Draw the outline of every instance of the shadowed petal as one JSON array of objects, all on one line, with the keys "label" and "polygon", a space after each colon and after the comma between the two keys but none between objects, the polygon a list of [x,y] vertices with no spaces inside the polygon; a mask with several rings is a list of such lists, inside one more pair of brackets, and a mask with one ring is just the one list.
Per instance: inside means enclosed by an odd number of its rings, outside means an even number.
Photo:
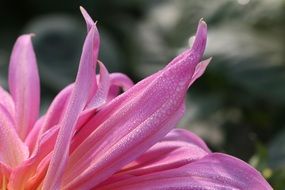
[{"label": "shadowed petal", "polygon": [[0,161],[0,189],[6,190],[7,186],[7,182],[9,181],[9,177],[11,172],[11,168]]},{"label": "shadowed petal", "polygon": [[22,139],[25,139],[35,122],[38,117],[39,112],[40,96],[40,88],[38,72],[36,61],[36,59],[32,45],[31,39],[31,35],[23,35],[18,38],[14,46],[11,57],[9,68],[9,84],[10,92],[14,100],[15,104],[15,110],[16,116],[15,120],[17,132]]},{"label": "shadowed petal", "polygon": [[9,114],[0,105],[0,162],[2,162],[11,167],[14,167],[25,160],[29,155],[28,147],[27,147],[19,137],[14,127],[13,126],[12,122],[9,117]]},{"label": "shadowed petal", "polygon": [[6,92],[0,85],[0,105],[2,108],[3,109],[8,113],[10,119],[14,122],[15,114],[15,109],[14,102],[12,98],[8,92]]},{"label": "shadowed petal", "polygon": [[39,137],[45,132],[54,126],[58,124],[64,113],[68,104],[69,99],[71,94],[74,87],[74,84],[71,84],[66,87],[56,96],[51,104],[48,109],[47,112],[44,117],[42,127],[41,126]]},{"label": "shadowed petal", "polygon": [[129,190],[133,189],[140,190],[146,190],[150,189],[159,190],[171,189],[204,190],[238,190],[245,189],[271,190],[272,188],[256,170],[246,163],[236,158],[224,154],[214,153],[204,157],[201,159],[178,168],[158,172],[140,176],[131,176],[127,179],[124,179],[115,183],[99,187],[93,189],[104,190],[110,189],[114,190],[119,189]]},{"label": "shadowed petal", "polygon": [[[106,146],[106,149],[103,148],[104,154],[101,147],[99,152],[94,151],[99,155],[94,158],[94,155],[91,154],[89,158],[84,155],[83,159],[75,160],[77,165],[69,164],[73,168],[68,168],[71,172],[66,171],[67,174],[64,179],[63,184],[68,184],[63,188],[70,189],[89,189],[100,182],[108,177],[122,166],[134,159],[148,148],[150,144],[154,144],[159,138],[176,125],[183,115],[184,111],[184,106],[182,106],[176,112],[173,116],[161,123],[160,129],[151,128],[156,124],[154,118],[150,118],[141,125],[127,134],[116,142],[110,142],[110,145],[106,145],[108,141],[102,144]],[[103,140],[100,137],[99,141]],[[156,114],[152,116],[156,117]],[[89,150],[92,148],[90,146]],[[141,133],[137,132],[140,131]]]},{"label": "shadowed petal", "polygon": [[119,95],[121,89],[123,89],[123,91],[125,91],[132,87],[134,84],[132,80],[127,76],[121,73],[111,73],[110,75],[110,79],[111,83],[109,92],[108,97],[108,101],[112,100],[114,98],[118,95]]},{"label": "shadowed petal", "polygon": [[202,75],[205,71],[212,58],[209,58],[209,59],[202,61],[196,66],[194,75],[193,75],[191,83],[188,85],[191,86],[199,77],[203,76]]},{"label": "shadowed petal", "polygon": [[165,136],[161,141],[157,143],[137,159],[126,166],[102,184],[102,186],[136,176],[139,176],[161,171],[178,168],[182,166],[190,163],[194,161],[202,158],[210,153],[210,151],[204,142],[199,137],[192,133],[186,130],[182,129],[174,129]]},{"label": "shadowed petal", "polygon": [[107,100],[107,96],[109,91],[110,85],[110,78],[109,73],[104,64],[99,61],[98,63],[100,68],[100,76],[98,88],[95,94],[92,98],[88,104],[86,108],[87,110],[90,109],[95,109],[103,105]]},{"label": "shadowed petal", "polygon": [[39,176],[43,175],[40,173],[39,175],[38,167],[43,160],[51,153],[54,148],[55,141],[58,134],[58,128],[59,127],[55,126],[45,132],[40,139],[38,145],[35,149],[32,155],[25,161],[22,164],[15,168],[11,174],[10,179],[8,185],[8,189],[25,189],[27,184],[24,182],[28,181],[35,176]]}]

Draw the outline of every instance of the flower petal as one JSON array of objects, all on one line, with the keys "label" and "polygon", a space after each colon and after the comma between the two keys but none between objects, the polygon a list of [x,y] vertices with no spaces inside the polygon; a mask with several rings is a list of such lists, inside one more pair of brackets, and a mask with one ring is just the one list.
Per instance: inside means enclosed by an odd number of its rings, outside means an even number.
[{"label": "flower petal", "polygon": [[93,82],[96,81],[95,68],[95,64],[97,60],[99,44],[99,37],[97,29],[95,25],[93,25],[86,38],[83,48],[79,69],[72,93],[69,102],[62,120],[59,125],[60,125],[60,129],[51,161],[48,170],[47,175],[44,181],[43,186],[43,190],[56,189],[60,189],[61,180],[68,158],[70,142],[75,130],[76,123],[78,119],[80,113],[86,105],[89,98],[92,93],[90,87],[94,86]]},{"label": "flower petal", "polygon": [[40,139],[38,145],[35,149],[32,155],[25,161],[15,168],[11,174],[10,179],[8,185],[8,189],[25,189],[27,184],[25,183],[35,176],[39,176],[43,175],[38,173],[38,167],[43,160],[51,153],[54,148],[55,143],[59,128],[56,125],[45,132]]},{"label": "flower petal", "polygon": [[44,117],[40,117],[42,118],[38,119],[34,126],[30,132],[25,140],[25,143],[28,147],[31,154],[32,154],[33,151],[36,145],[37,141],[39,137],[40,130],[42,126],[44,119]]},{"label": "flower petal", "polygon": [[[104,146],[105,144],[106,149],[103,148],[104,153],[100,152],[102,151],[94,152],[87,158],[88,154],[82,155],[82,159],[73,160],[74,157],[71,156],[68,169],[64,179],[63,184],[67,184],[63,188],[70,189],[89,189],[102,181],[107,177],[114,173],[119,168],[133,160],[150,146],[149,144],[153,144],[170,129],[173,128],[182,117],[184,112],[184,106],[181,106],[172,117],[163,122],[163,126],[164,127],[160,126],[161,129],[152,128],[152,122],[157,122],[152,118],[147,119],[144,124],[138,127],[125,136],[117,142],[115,143],[111,141],[109,147],[106,143],[109,141],[105,141]],[[152,134],[152,136],[146,137],[145,135],[149,136],[148,132]],[[103,139],[98,139],[96,140],[100,141]],[[90,146],[88,149],[92,150]],[[93,141],[93,144],[97,145]],[[105,150],[109,148],[109,151]],[[75,161],[77,163],[71,163]],[[102,148],[100,146],[100,151]],[[98,156],[96,157],[96,153]],[[137,132],[140,131],[141,133]],[[72,171],[69,173],[67,172]]]},{"label": "flower petal", "polygon": [[202,77],[202,75],[205,71],[212,58],[209,58],[209,59],[202,61],[198,64],[197,65],[195,69],[195,72],[192,78],[192,80],[189,86],[191,86],[201,75]]},{"label": "flower petal", "polygon": [[134,84],[132,80],[127,76],[121,73],[111,73],[110,75],[110,79],[111,83],[109,92],[108,97],[108,101],[110,101],[116,97],[118,95],[119,95],[121,89],[123,89],[123,91],[125,91],[132,87]]},{"label": "flower petal", "polygon": [[40,88],[38,71],[36,61],[36,59],[32,45],[31,39],[31,35],[21,35],[17,40],[14,46],[11,57],[9,68],[9,84],[10,92],[14,100],[15,104],[15,108],[16,118],[15,120],[16,124],[16,128],[20,137],[24,140],[33,126],[37,118],[38,118],[40,101]]},{"label": "flower petal", "polygon": [[7,182],[9,181],[9,177],[12,169],[11,168],[0,161],[0,189],[6,190],[7,188]]},{"label": "flower petal", "polygon": [[71,189],[87,189],[92,187],[101,182],[128,163],[134,160],[172,129],[179,120],[184,106],[184,98],[195,69],[201,58],[204,51],[201,47],[205,47],[205,41],[199,39],[205,39],[206,32],[206,23],[200,22],[197,33],[197,39],[201,44],[196,45],[197,49],[192,49],[187,51],[187,56],[176,62],[171,62],[165,69],[142,81],[121,95],[116,98],[98,112],[94,118],[90,120],[90,125],[95,126],[95,130],[72,152],[64,179],[64,188]]},{"label": "flower petal", "polygon": [[124,167],[118,172],[101,185],[103,186],[107,184],[114,183],[121,180],[128,178],[131,176],[139,176],[149,174],[166,170],[173,169],[180,167],[202,158],[210,153],[210,151],[204,142],[197,136],[189,131],[182,129],[174,129],[165,136],[161,141],[157,143],[137,159]]},{"label": "flower petal", "polygon": [[14,127],[13,126],[12,122],[9,117],[9,114],[0,105],[0,162],[2,162],[11,167],[15,167],[16,166],[23,161],[29,156],[29,152],[27,147],[19,137]]},{"label": "flower petal", "polygon": [[74,86],[74,84],[71,84],[64,88],[54,99],[48,109],[43,120],[43,123],[41,127],[39,137],[48,130],[59,123],[61,119],[62,118],[68,104],[70,96],[73,90]]},{"label": "flower petal", "polygon": [[153,189],[157,190],[168,189],[183,189],[222,190],[258,189],[259,190],[273,190],[270,186],[256,170],[246,163],[236,158],[224,154],[214,153],[204,157],[201,159],[178,168],[158,172],[140,176],[129,176],[129,178],[121,180],[116,183],[111,184],[94,188],[95,189],[105,190],[110,189],[114,190],[119,189],[129,190],[133,189],[142,190]]},{"label": "flower petal", "polygon": [[84,18],[86,23],[87,31],[90,31],[91,29],[95,24],[93,20],[87,12],[82,6],[80,6],[80,10]]},{"label": "flower petal", "polygon": [[106,68],[103,63],[99,61],[98,63],[100,68],[100,78],[98,88],[95,94],[90,101],[85,109],[95,109],[101,106],[105,103],[106,103],[109,90],[110,86],[110,78],[108,70]]},{"label": "flower petal", "polygon": [[8,92],[6,92],[0,85],[0,105],[8,114],[11,120],[14,122],[15,112],[15,107],[14,102],[12,98]]}]

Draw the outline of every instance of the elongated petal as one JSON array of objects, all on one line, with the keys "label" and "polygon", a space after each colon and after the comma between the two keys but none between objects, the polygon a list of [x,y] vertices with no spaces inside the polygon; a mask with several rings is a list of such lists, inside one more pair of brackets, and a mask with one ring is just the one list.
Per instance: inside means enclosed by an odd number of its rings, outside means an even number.
[{"label": "elongated petal", "polygon": [[205,144],[199,137],[192,133],[186,130],[182,129],[175,129],[170,132],[161,141],[157,143],[137,159],[126,166],[101,185],[104,185],[114,183],[121,180],[129,178],[131,176],[139,176],[149,174],[156,172],[178,168],[182,166],[190,163],[202,158],[210,153],[209,149]]},{"label": "elongated petal", "polygon": [[269,190],[273,189],[270,186],[256,170],[244,162],[233,157],[224,154],[214,153],[215,154],[210,154],[197,161],[191,163],[178,168],[141,176],[129,176],[129,178],[115,183],[99,187],[94,189],[106,190],[110,189],[114,190],[119,189],[129,190],[134,189],[143,190],[152,189],[156,190],[169,189],[192,189],[213,190],[211,189],[220,190],[233,190],[248,189]]},{"label": "elongated petal", "polygon": [[11,57],[9,68],[9,84],[10,92],[13,98],[15,103],[16,123],[16,128],[20,137],[24,140],[37,119],[39,113],[40,95],[40,88],[38,72],[36,61],[36,59],[32,45],[31,39],[31,35],[23,35],[18,38],[14,46],[13,51]]},{"label": "elongated petal", "polygon": [[[67,175],[63,182],[64,184],[68,184],[63,188],[72,189],[89,189],[106,178],[116,171],[122,166],[134,159],[140,154],[146,150],[150,145],[148,144],[153,144],[170,129],[174,127],[183,115],[184,111],[183,105],[173,116],[163,122],[163,127],[160,125],[161,129],[156,129],[152,127],[155,121],[151,117],[143,123],[143,124],[132,131],[127,135],[119,140],[117,143],[111,142],[111,146],[105,145],[109,150],[104,153],[98,152],[99,156],[94,158],[94,155],[91,155],[88,159],[85,154],[83,159],[79,159],[77,165],[71,169],[71,173]],[[148,137],[144,135],[149,133],[148,132],[153,134]],[[142,133],[138,133],[139,130]]]},{"label": "elongated petal", "polygon": [[94,21],[93,20],[84,8],[80,6],[80,10],[83,16],[86,23],[87,31],[90,31],[93,25],[95,25]]},{"label": "elongated petal", "polygon": [[95,64],[97,60],[99,43],[99,37],[97,29],[95,24],[88,33],[83,48],[79,69],[75,83],[69,102],[62,120],[60,124],[60,129],[54,151],[43,186],[43,190],[54,189],[59,189],[60,187],[61,179],[68,159],[69,149],[71,138],[74,132],[75,126],[80,113],[84,108],[92,92],[89,87],[94,86],[93,82],[96,81],[95,68]]},{"label": "elongated petal", "polygon": [[0,106],[0,162],[2,162],[11,167],[15,167],[16,166],[23,161],[29,156],[29,152],[27,147],[19,137],[8,115],[10,115],[5,111],[7,110],[2,109],[2,106]]},{"label": "elongated petal", "polygon": [[58,124],[61,118],[62,118],[68,104],[72,91],[74,87],[74,84],[71,84],[66,87],[56,96],[48,109],[43,122],[40,132],[39,136],[40,136],[45,132],[54,126]]},{"label": "elongated petal", "polygon": [[[117,98],[116,98],[103,108],[96,116],[98,120],[95,118],[92,124],[98,126],[92,134],[74,150],[70,157],[67,172],[64,179],[64,184],[68,183],[64,188],[71,189],[87,189],[93,187],[107,178],[126,164],[134,160],[166,134],[174,127],[181,115],[181,107],[183,107],[184,98],[195,69],[201,58],[203,53],[201,46],[205,46],[205,42],[200,40],[200,38],[205,39],[206,32],[206,24],[201,22],[198,28],[197,40],[202,43],[198,50],[188,50],[187,56],[175,63],[171,62],[166,68],[141,82],[133,87]],[[106,120],[102,121],[105,116],[104,111],[111,109],[107,113],[109,116]],[[124,103],[117,105],[121,98]]]},{"label": "elongated petal", "polygon": [[182,165],[192,162],[205,156],[211,152],[206,145],[199,137],[192,133],[186,130],[182,129],[174,129],[167,134],[161,141],[157,143],[137,159],[133,162],[124,167],[120,173],[119,171],[120,176],[123,173],[127,173],[131,175],[139,175],[149,173],[151,173],[169,168],[176,168]]}]

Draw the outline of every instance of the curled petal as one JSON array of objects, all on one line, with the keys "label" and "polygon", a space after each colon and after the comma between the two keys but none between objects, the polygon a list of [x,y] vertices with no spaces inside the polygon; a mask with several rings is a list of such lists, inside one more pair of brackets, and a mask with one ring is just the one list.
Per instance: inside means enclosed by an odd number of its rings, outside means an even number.
[{"label": "curled petal", "polygon": [[205,71],[212,58],[208,58],[210,59],[207,59],[203,61],[202,61],[198,64],[197,65],[195,69],[195,71],[189,86],[191,86],[201,75],[202,77],[202,75]]},{"label": "curled petal", "polygon": [[182,166],[190,163],[202,158],[210,153],[210,151],[206,145],[199,137],[192,133],[186,130],[182,129],[174,129],[165,136],[161,141],[157,143],[143,154],[139,158],[127,165],[122,169],[101,185],[111,184],[124,179],[131,178],[130,176],[139,176],[172,169],[178,168]]},{"label": "curled petal", "polygon": [[108,96],[108,101],[112,100],[114,98],[120,93],[120,89],[124,89],[122,90],[125,91],[132,87],[134,84],[132,80],[127,76],[121,73],[112,73],[110,76],[111,84]]},{"label": "curled petal", "polygon": [[112,184],[108,184],[94,189],[106,190],[110,189],[114,190],[119,189],[129,190],[134,189],[142,190],[151,189],[184,189],[223,190],[227,189],[228,190],[252,189],[265,190],[273,190],[270,186],[256,170],[244,162],[236,158],[224,154],[214,153],[206,156],[201,159],[178,168],[158,172],[140,176],[130,176],[127,178]]},{"label": "curled petal", "polygon": [[95,94],[90,101],[87,106],[86,109],[95,109],[101,106],[105,103],[106,103],[107,99],[108,92],[110,87],[110,78],[108,70],[106,68],[103,63],[99,61],[100,73],[100,78],[98,88]]},{"label": "curled petal", "polygon": [[40,95],[40,88],[38,72],[36,61],[36,59],[32,45],[31,39],[31,35],[23,35],[18,38],[14,46],[11,57],[10,61],[9,70],[9,84],[10,92],[12,96],[15,103],[15,109],[16,119],[15,117],[16,128],[20,137],[24,140],[37,119],[39,113]]}]

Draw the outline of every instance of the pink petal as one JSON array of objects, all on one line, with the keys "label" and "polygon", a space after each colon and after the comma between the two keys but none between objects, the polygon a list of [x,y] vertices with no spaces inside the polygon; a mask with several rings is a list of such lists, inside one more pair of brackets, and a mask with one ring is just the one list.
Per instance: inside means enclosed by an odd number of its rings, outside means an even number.
[{"label": "pink petal", "polygon": [[20,137],[24,140],[33,126],[37,118],[39,113],[40,95],[40,88],[38,72],[36,61],[36,59],[32,45],[31,39],[31,35],[23,35],[18,38],[14,46],[11,57],[9,68],[9,85],[10,91],[15,103],[15,108],[16,118],[15,120],[16,124],[16,128]]},{"label": "pink petal", "polygon": [[28,181],[35,176],[42,176],[37,172],[41,172],[43,171],[38,171],[38,168],[40,164],[50,153],[54,148],[54,146],[58,132],[59,127],[55,126],[54,127],[46,131],[42,136],[38,144],[38,146],[30,157],[20,165],[14,169],[11,175],[8,185],[8,189],[25,189],[26,183]]},{"label": "pink petal", "polygon": [[37,141],[38,137],[39,139],[39,135],[44,119],[46,118],[42,117],[40,119],[39,118],[30,132],[25,140],[25,143],[28,147],[30,152],[32,153],[36,145]]},{"label": "pink petal", "polygon": [[105,190],[110,189],[114,190],[118,189],[130,190],[135,189],[139,190],[156,189],[196,189],[211,190],[213,189],[218,190],[222,190],[226,189],[231,190],[249,189],[268,190],[272,189],[270,186],[257,171],[246,163],[236,158],[224,154],[214,153],[204,157],[201,159],[178,168],[158,172],[140,176],[129,176],[129,178],[121,180],[116,183],[111,184],[94,188],[95,189]]},{"label": "pink petal", "polygon": [[99,37],[97,29],[95,24],[88,33],[83,48],[79,69],[72,93],[69,102],[62,120],[59,125],[60,125],[60,129],[56,143],[53,155],[48,169],[47,175],[44,181],[43,186],[43,190],[54,189],[59,189],[60,187],[61,179],[67,162],[69,151],[70,142],[73,135],[76,123],[80,113],[84,108],[88,100],[92,93],[90,87],[94,86],[93,82],[96,81],[95,68],[95,64],[97,60],[99,43]]},{"label": "pink petal", "polygon": [[95,131],[88,136],[71,154],[64,180],[65,188],[70,189],[87,189],[93,187],[107,178],[128,163],[134,160],[172,129],[179,120],[181,116],[185,94],[191,81],[196,66],[199,62],[203,53],[201,46],[205,46],[205,42],[200,40],[206,38],[200,35],[206,35],[206,23],[200,22],[196,39],[203,45],[196,44],[197,49],[188,50],[187,56],[175,63],[171,62],[166,68],[152,76],[144,80],[116,98],[98,112],[94,118],[90,120],[90,124],[96,127]]},{"label": "pink petal", "polygon": [[130,176],[139,176],[161,171],[177,168],[190,163],[205,156],[210,153],[209,149],[205,144],[199,137],[192,133],[186,130],[182,129],[175,129],[170,132],[161,141],[157,143],[137,159],[126,166],[102,184],[106,184],[113,183],[125,179],[130,178]]},{"label": "pink petal", "polygon": [[64,88],[54,99],[48,109],[46,114],[45,115],[44,119],[40,132],[39,136],[40,136],[45,132],[54,126],[58,124],[63,116],[69,101],[69,99],[73,90],[74,86],[74,84],[71,84]]},{"label": "pink petal", "polygon": [[209,59],[202,61],[198,64],[197,65],[195,69],[195,72],[192,78],[191,82],[189,86],[191,86],[198,78],[202,76],[202,75],[205,71],[212,58],[209,58]]},{"label": "pink petal", "polygon": [[80,10],[85,20],[87,28],[87,31],[90,31],[91,29],[95,24],[93,20],[87,12],[82,6],[80,6]]},{"label": "pink petal", "polygon": [[9,181],[9,177],[12,169],[8,166],[0,161],[0,189],[6,190],[7,186],[7,182]]},{"label": "pink petal", "polygon": [[114,98],[118,95],[119,95],[121,89],[123,89],[123,91],[125,91],[132,87],[134,85],[132,80],[127,76],[121,73],[112,73],[110,76],[111,83],[109,92],[108,97],[108,101],[112,100]]},{"label": "pink petal", "polygon": [[[160,126],[161,129],[156,129],[153,127],[156,121],[151,118],[145,121],[145,123],[138,127],[122,138],[117,142],[105,141],[100,148],[99,152],[94,151],[88,153],[91,153],[90,157],[86,156],[89,154],[82,155],[82,159],[72,160],[76,156],[70,158],[69,166],[70,166],[66,172],[66,175],[64,179],[63,184],[68,184],[63,188],[72,189],[89,189],[102,181],[108,177],[124,165],[135,159],[139,155],[143,153],[151,144],[153,144],[170,129],[174,127],[181,118],[184,112],[184,107],[182,106],[173,116],[163,122],[163,126],[164,127]],[[98,142],[102,140],[102,138],[98,139],[97,137]],[[92,143],[97,147],[95,143],[94,140]],[[97,153],[99,157],[94,157]],[[92,150],[90,146],[88,150]],[[108,142],[112,145],[108,145],[107,142]],[[142,133],[138,133],[139,130]],[[75,163],[70,163],[75,161]]]},{"label": "pink petal", "polygon": [[106,103],[109,90],[110,86],[110,80],[109,73],[104,64],[99,61],[100,72],[100,76],[99,85],[97,90],[95,94],[90,101],[87,106],[86,109],[95,109],[101,106]]},{"label": "pink petal", "polygon": [[15,107],[14,102],[12,98],[9,93],[7,93],[0,85],[0,105],[2,108],[3,109],[8,113],[10,119],[14,122],[15,112]]},{"label": "pink petal", "polygon": [[13,126],[12,122],[9,117],[9,114],[0,105],[0,162],[2,162],[7,165],[11,167],[15,167],[16,166],[23,161],[29,156],[29,152],[27,147],[19,137],[14,127]]}]

